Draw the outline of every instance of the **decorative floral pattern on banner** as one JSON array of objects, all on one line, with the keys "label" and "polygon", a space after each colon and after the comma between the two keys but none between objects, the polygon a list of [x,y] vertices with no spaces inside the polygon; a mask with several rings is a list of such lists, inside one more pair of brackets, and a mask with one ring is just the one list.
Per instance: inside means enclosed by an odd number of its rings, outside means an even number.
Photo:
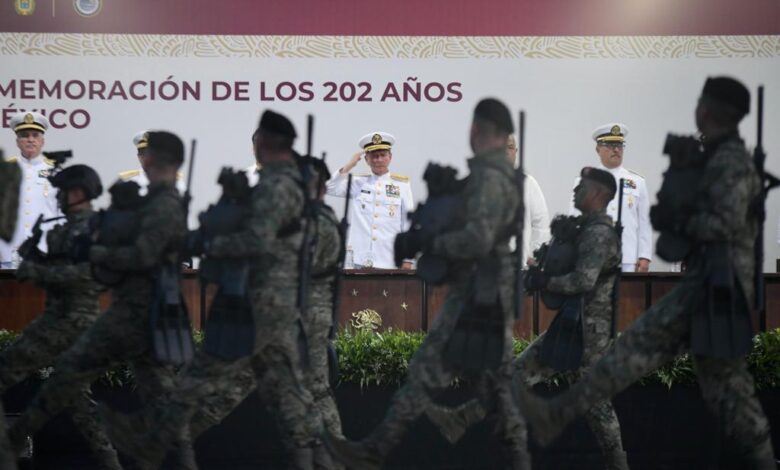
[{"label": "decorative floral pattern on banner", "polygon": [[0,55],[88,56],[152,57],[301,58],[390,58],[441,59],[481,58],[490,59],[537,59],[658,58],[665,59],[688,58],[772,58],[780,56],[780,36],[771,35],[753,36],[644,36],[518,37],[332,36],[233,36],[177,35],[0,33]]}]

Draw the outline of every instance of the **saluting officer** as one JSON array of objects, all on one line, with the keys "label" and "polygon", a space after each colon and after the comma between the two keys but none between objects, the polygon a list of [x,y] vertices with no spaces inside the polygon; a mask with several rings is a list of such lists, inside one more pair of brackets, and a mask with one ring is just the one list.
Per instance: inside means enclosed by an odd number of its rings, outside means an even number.
[{"label": "saluting officer", "polygon": [[[644,177],[623,166],[624,151],[629,130],[623,123],[609,123],[598,127],[592,132],[592,137],[596,143],[596,150],[601,162],[600,167],[610,172],[619,184],[621,178],[624,179],[624,192],[622,216],[621,222],[623,227],[622,242],[622,272],[648,272],[653,251],[652,228],[649,217],[650,202]],[[607,213],[617,222],[619,187],[618,192],[607,208]],[[572,205],[569,212],[575,215],[579,212]],[[580,182],[578,178],[574,186]]]},{"label": "saluting officer", "polygon": [[[47,179],[55,163],[41,155],[44,144],[44,135],[49,126],[47,118],[38,112],[20,112],[11,118],[10,125],[16,134],[16,142],[22,157],[15,156],[10,158],[8,162],[16,162],[21,170],[22,176],[19,198],[17,224],[10,242],[0,241],[0,268],[16,268],[21,261],[17,251],[20,245],[31,235],[32,229],[39,215],[47,219],[61,215],[56,200],[57,191]],[[38,247],[45,252],[46,249],[45,236]]]},{"label": "saluting officer", "polygon": [[[327,194],[340,197],[346,197],[348,174],[363,156],[372,173],[354,175],[349,197],[352,198],[349,216],[351,220],[348,236],[347,249],[348,259],[351,252],[355,268],[396,269],[393,252],[393,246],[396,235],[409,229],[407,214],[414,209],[411,188],[408,177],[392,173],[389,169],[395,137],[385,132],[374,132],[360,138],[359,145],[362,150],[354,155],[327,184]],[[404,260],[401,267],[405,269],[412,269],[412,260]]]},{"label": "saluting officer", "polygon": [[[146,155],[148,144],[148,139],[149,131],[143,130],[134,135],[133,139],[133,143],[137,151],[138,160],[141,165],[141,169],[130,170],[119,173],[119,177],[123,182],[132,181],[137,183],[140,187],[140,194],[145,196],[149,184],[149,180],[147,176],[145,168],[146,162]],[[186,185],[181,172],[177,172],[176,179],[176,188],[180,194],[184,194],[186,190]]]}]

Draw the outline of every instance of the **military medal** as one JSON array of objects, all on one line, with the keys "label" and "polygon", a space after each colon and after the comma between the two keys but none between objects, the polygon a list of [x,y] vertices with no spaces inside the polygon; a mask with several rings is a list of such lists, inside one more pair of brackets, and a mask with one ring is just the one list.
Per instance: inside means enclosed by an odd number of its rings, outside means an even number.
[{"label": "military medal", "polygon": [[400,187],[390,184],[391,185],[386,185],[386,195],[389,197],[400,197]]}]

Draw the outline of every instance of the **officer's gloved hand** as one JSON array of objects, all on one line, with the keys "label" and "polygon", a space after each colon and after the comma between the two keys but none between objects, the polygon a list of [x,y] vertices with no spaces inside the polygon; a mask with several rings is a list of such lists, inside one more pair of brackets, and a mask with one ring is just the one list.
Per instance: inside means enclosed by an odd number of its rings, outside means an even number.
[{"label": "officer's gloved hand", "polygon": [[666,231],[676,233],[681,233],[683,229],[685,221],[685,217],[668,205],[664,204],[658,204],[651,207],[650,212],[650,218],[653,228],[658,231]]},{"label": "officer's gloved hand", "polygon": [[524,284],[526,291],[531,292],[542,290],[545,288],[548,282],[548,279],[546,275],[540,268],[536,266],[532,266],[527,271],[524,276]]},{"label": "officer's gloved hand", "polygon": [[75,237],[73,240],[70,252],[70,257],[74,263],[79,263],[89,261],[89,253],[93,243],[92,238],[87,234],[82,234]]},{"label": "officer's gloved hand", "polygon": [[394,244],[394,260],[397,266],[401,267],[403,260],[413,258],[421,251],[423,251],[424,243],[422,235],[419,231],[411,231],[398,234],[396,237]]}]

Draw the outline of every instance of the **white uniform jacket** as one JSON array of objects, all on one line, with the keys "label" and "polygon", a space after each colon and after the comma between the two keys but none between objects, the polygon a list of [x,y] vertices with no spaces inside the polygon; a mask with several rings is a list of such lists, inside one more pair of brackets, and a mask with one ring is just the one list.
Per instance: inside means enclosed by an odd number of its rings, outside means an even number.
[{"label": "white uniform jacket", "polygon": [[[20,157],[12,157],[7,161],[15,161],[19,166],[22,172],[22,178],[19,202],[17,223],[12,240],[8,244],[0,239],[0,260],[3,268],[15,268],[21,260],[16,252],[21,244],[31,235],[33,227],[39,215],[43,215],[44,219],[62,216],[57,203],[57,189],[53,188],[47,178],[50,172],[54,167],[53,162],[40,155],[30,160]],[[38,246],[42,251],[46,252],[46,238],[44,234]],[[61,222],[45,224],[42,228],[47,229]]]},{"label": "white uniform jacket", "polygon": [[[397,234],[407,230],[409,222],[407,216],[414,208],[411,188],[408,177],[389,173],[381,176],[370,174],[362,174],[354,175],[350,192],[350,226],[347,241],[347,250],[352,252],[355,267],[370,267],[382,269],[396,269],[394,258],[394,241]],[[348,175],[337,173],[327,184],[327,194],[340,197],[346,197]]]}]

